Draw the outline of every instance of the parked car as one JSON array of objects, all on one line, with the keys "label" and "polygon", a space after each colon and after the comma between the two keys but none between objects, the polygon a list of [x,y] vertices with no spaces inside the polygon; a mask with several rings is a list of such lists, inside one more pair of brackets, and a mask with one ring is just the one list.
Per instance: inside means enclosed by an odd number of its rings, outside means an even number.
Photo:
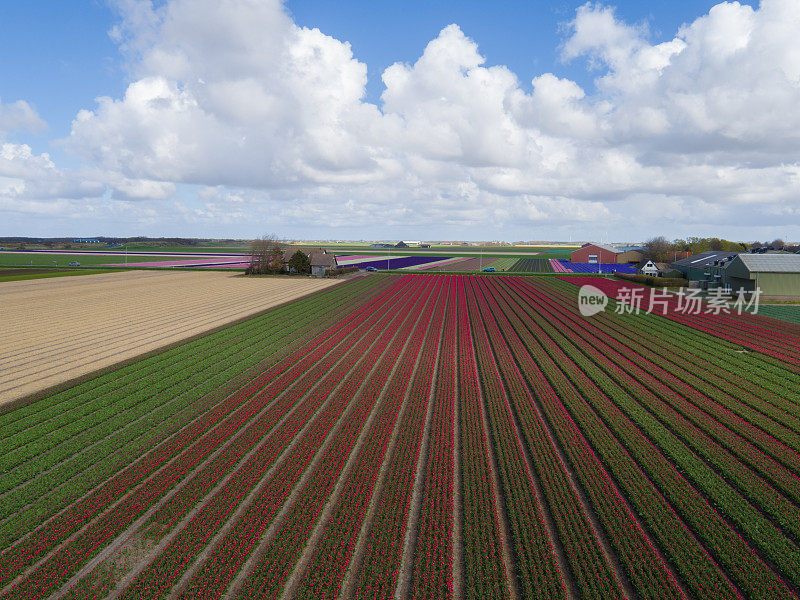
[{"label": "parked car", "polygon": [[377,268],[372,266],[367,266],[365,270],[369,272],[373,272],[377,271]]},{"label": "parked car", "polygon": [[81,265],[80,264],[78,261],[71,261],[69,264],[69,266],[73,267],[77,267]]},{"label": "parked car", "polygon": [[483,269],[483,272],[495,272],[495,268],[491,267],[488,267]]}]

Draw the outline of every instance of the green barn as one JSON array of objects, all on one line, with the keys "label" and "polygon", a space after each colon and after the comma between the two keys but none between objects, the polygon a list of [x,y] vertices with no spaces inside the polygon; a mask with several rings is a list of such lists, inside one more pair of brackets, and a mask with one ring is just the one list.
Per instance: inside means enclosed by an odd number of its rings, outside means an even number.
[{"label": "green barn", "polygon": [[775,297],[800,297],[800,254],[740,254],[724,268],[723,282],[734,292],[740,289],[752,291],[760,287],[762,296]]}]

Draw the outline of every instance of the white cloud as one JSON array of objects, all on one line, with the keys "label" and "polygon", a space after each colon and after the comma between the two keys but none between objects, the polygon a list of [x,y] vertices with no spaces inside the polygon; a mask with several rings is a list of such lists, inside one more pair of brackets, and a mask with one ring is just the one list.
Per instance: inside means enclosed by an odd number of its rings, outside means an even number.
[{"label": "white cloud", "polygon": [[18,100],[12,103],[3,103],[0,98],[0,140],[6,134],[10,132],[21,131],[29,131],[35,133],[39,133],[47,128],[47,124],[27,102],[23,100]]},{"label": "white cloud", "polygon": [[[104,183],[111,199],[132,200],[192,225],[237,224],[253,213],[274,229],[372,228],[397,229],[422,225],[429,232],[471,229],[478,237],[492,231],[521,232],[527,228],[553,227],[553,238],[571,226],[591,234],[594,221],[639,239],[666,223],[678,233],[719,223],[752,222],[748,214],[759,210],[760,223],[793,228],[800,238],[800,36],[798,0],[764,0],[758,7],[722,2],[663,41],[654,42],[647,26],[622,22],[611,7],[589,3],[577,9],[560,51],[565,61],[585,61],[597,76],[592,90],[550,72],[536,76],[528,93],[508,67],[487,64],[477,44],[455,24],[445,27],[413,64],[395,63],[382,72],[384,90],[378,106],[365,100],[367,69],[347,44],[316,29],[297,27],[279,0],[168,0],[155,6],[148,0],[118,0],[121,23],[110,32],[128,61],[132,81],[121,98],[102,97],[77,115],[65,147],[90,162],[89,178]],[[65,178],[45,155],[36,156],[29,154],[0,162],[0,173],[28,191],[36,177],[58,182]],[[25,146],[8,151],[25,154]]]}]

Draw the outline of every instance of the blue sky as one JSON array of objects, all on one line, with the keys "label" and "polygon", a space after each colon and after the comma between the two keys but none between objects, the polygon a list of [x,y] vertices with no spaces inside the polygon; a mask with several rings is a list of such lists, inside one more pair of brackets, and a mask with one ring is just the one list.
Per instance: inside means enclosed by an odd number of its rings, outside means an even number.
[{"label": "blue sky", "polygon": [[[562,2],[346,2],[265,0],[260,8],[233,0],[222,9],[211,0],[148,2],[137,0],[32,1],[0,4],[0,138],[6,156],[0,162],[0,214],[6,235],[109,234],[248,236],[270,231],[297,237],[551,239],[603,237],[635,241],[655,233],[800,238],[800,210],[796,204],[799,133],[795,123],[752,116],[755,110],[783,115],[797,104],[797,36],[792,14],[800,12],[797,0],[767,0],[759,5],[689,1],[596,3]],[[378,210],[386,215],[379,227],[369,216]]]}]

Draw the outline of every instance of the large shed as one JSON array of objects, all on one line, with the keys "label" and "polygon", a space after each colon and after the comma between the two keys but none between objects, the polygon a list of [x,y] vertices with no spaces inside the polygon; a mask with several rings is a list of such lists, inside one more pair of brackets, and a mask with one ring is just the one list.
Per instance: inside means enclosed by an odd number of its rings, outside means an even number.
[{"label": "large shed", "polygon": [[571,253],[571,262],[576,263],[589,263],[593,264],[602,263],[617,263],[618,251],[613,247],[605,244],[585,243],[578,249]]},{"label": "large shed", "polygon": [[723,283],[734,292],[738,290],[753,291],[759,287],[762,296],[773,297],[800,297],[800,255],[794,254],[746,254],[742,253],[730,262],[724,272],[723,277]]},{"label": "large shed", "polygon": [[672,263],[673,268],[683,274],[685,278],[691,281],[704,281],[709,280],[713,266],[721,264],[736,257],[737,252],[725,251],[705,251],[689,257],[678,260]]}]

